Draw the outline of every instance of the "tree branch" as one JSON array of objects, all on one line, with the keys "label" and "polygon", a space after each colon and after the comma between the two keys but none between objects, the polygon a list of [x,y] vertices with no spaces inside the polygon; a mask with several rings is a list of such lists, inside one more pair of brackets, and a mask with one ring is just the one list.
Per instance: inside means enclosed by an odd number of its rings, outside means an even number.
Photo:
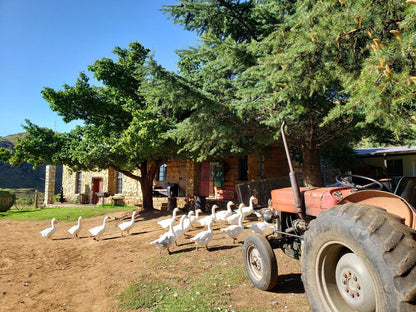
[{"label": "tree branch", "polygon": [[255,33],[248,25],[241,16],[234,11],[234,7],[229,6],[226,2],[222,0],[218,0],[218,3],[227,9],[228,9],[232,17],[238,20],[241,25],[243,26],[253,39],[257,39],[257,37]]},{"label": "tree branch", "polygon": [[[321,135],[323,136],[318,137],[316,141],[321,143],[318,143],[316,144],[317,148],[318,148],[328,143],[333,140],[337,137],[345,133],[345,127],[342,127],[328,138],[326,139],[323,138],[328,135],[326,134]],[[350,124],[353,120],[352,116],[349,120],[344,121],[345,124]]]},{"label": "tree branch", "polygon": [[112,169],[122,173],[124,175],[130,178],[140,182],[141,183],[143,179],[141,176],[135,175],[129,171],[124,170],[115,166],[111,164],[110,165],[109,167]]}]

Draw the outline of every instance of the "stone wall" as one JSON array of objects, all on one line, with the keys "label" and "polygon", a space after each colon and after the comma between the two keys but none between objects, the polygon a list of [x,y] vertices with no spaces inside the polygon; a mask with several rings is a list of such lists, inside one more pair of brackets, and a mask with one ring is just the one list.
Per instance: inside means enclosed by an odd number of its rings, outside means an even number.
[{"label": "stone wall", "polygon": [[76,172],[72,172],[69,168],[65,166],[63,172],[62,185],[65,199],[69,202],[80,203],[91,203],[92,199],[93,178],[103,178],[103,192],[110,192],[113,196],[105,198],[105,203],[114,203],[114,202],[122,204],[133,205],[139,203],[142,197],[139,182],[124,175],[122,184],[123,194],[116,194],[116,171],[110,169],[95,172],[91,171],[83,171],[81,179],[81,193],[75,193],[76,179]]},{"label": "stone wall", "polygon": [[103,178],[103,190],[104,192],[108,191],[108,176],[109,178],[108,170],[99,171],[95,172],[89,171],[83,171],[81,177],[81,191],[78,193],[76,193],[76,172],[72,172],[68,167],[64,166],[63,172],[62,185],[64,196],[67,202],[82,203],[90,203],[92,194],[92,178]]},{"label": "stone wall", "polygon": [[167,162],[167,174],[166,181],[155,181],[155,186],[160,187],[167,183],[173,183],[179,185],[179,196],[186,196],[188,193],[188,187],[189,183],[187,181],[189,177],[188,172],[188,163],[191,161],[179,160],[172,160]]},{"label": "stone wall", "polygon": [[201,164],[199,163],[194,162],[190,161],[186,161],[186,180],[187,182],[185,186],[185,196],[188,197],[192,197],[195,195],[199,195],[200,193],[200,180]]},{"label": "stone wall", "polygon": [[[106,202],[111,203],[127,205],[136,205],[141,203],[142,195],[140,184],[137,180],[132,179],[124,175],[122,179],[122,194],[116,194],[116,170],[109,170],[109,192],[114,195],[106,199]],[[138,175],[138,172],[132,172],[137,175]]]}]

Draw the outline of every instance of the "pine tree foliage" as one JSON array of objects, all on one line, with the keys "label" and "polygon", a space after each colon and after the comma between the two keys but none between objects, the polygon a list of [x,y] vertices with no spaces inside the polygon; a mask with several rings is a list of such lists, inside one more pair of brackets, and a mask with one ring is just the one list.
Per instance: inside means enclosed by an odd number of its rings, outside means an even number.
[{"label": "pine tree foliage", "polygon": [[[178,52],[181,58],[179,65],[182,77],[191,81],[215,103],[232,113],[232,117],[241,120],[235,124],[230,118],[230,131],[249,138],[240,140],[242,150],[247,151],[243,146],[258,146],[269,143],[271,138],[277,138],[283,119],[289,124],[289,142],[302,150],[304,166],[303,172],[306,185],[320,185],[319,150],[341,142],[350,143],[364,136],[369,136],[386,141],[401,140],[412,136],[414,129],[413,107],[414,103],[414,41],[414,5],[399,0],[379,1],[281,1],[275,0],[253,1],[189,1],[174,6],[164,7],[174,21],[200,34],[201,42],[199,46]],[[210,139],[212,145],[224,138],[212,138],[212,131],[201,132],[197,140]],[[178,136],[190,146],[196,141],[192,131],[189,135],[182,131]],[[214,121],[217,129],[226,123],[212,115],[203,117]],[[201,112],[202,106],[195,104],[195,112]]]},{"label": "pine tree foliage", "polygon": [[386,15],[376,15],[380,18],[372,23],[378,27],[368,27],[367,31],[368,41],[366,47],[369,51],[369,55],[365,62],[358,79],[348,81],[347,92],[352,95],[346,109],[352,111],[358,108],[365,117],[365,124],[377,124],[393,132],[398,141],[406,142],[406,138],[410,138],[409,143],[414,143],[415,124],[416,94],[416,3],[412,1],[389,1]]}]

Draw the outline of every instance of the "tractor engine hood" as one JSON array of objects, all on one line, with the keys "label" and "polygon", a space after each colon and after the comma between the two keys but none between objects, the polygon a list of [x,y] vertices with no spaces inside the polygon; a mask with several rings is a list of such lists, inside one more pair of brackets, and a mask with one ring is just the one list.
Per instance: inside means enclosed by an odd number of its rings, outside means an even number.
[{"label": "tractor engine hood", "polygon": [[[304,203],[305,211],[308,216],[316,216],[321,212],[335,205],[353,192],[355,191],[348,187],[337,187],[315,188],[300,187],[301,198]],[[271,190],[272,203],[275,210],[286,212],[295,213],[297,212],[297,208],[295,204],[293,192],[292,188],[282,188],[282,189]]]}]

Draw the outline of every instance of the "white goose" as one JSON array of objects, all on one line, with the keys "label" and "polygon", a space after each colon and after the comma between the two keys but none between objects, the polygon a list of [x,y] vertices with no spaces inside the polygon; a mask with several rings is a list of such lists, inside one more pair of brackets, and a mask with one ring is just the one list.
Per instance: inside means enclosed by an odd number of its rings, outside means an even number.
[{"label": "white goose", "polygon": [[233,214],[231,207],[234,203],[231,201],[230,200],[227,204],[227,210],[223,210],[218,212],[215,214],[217,222],[218,221],[226,221],[227,218]]},{"label": "white goose", "polygon": [[193,228],[193,224],[197,221],[199,217],[199,213],[203,212],[199,209],[196,210],[196,216],[192,210],[188,215],[188,219],[185,220],[185,230],[184,235],[188,238],[191,236],[185,233]]},{"label": "white goose", "polygon": [[124,230],[129,236],[129,231],[131,230],[135,223],[135,219],[136,211],[133,211],[132,216],[130,221],[127,221],[120,224],[117,226],[120,228],[121,232],[121,236],[123,236]]},{"label": "white goose", "polygon": [[176,240],[176,236],[173,229],[173,225],[174,221],[169,224],[169,231],[163,234],[157,239],[149,243],[151,244],[155,244],[155,245],[159,250],[159,255],[161,255],[162,248],[163,249],[167,249],[167,250],[170,255],[170,248]]},{"label": "white goose", "polygon": [[94,237],[94,240],[99,240],[99,236],[106,228],[106,222],[109,217],[107,216],[105,216],[103,222],[103,224],[99,226],[92,228],[88,230]]},{"label": "white goose", "polygon": [[176,237],[175,242],[176,247],[177,245],[177,239],[183,235],[185,231],[185,220],[187,217],[187,215],[182,215],[180,219],[179,225],[177,225],[173,227],[173,231]]},{"label": "white goose", "polygon": [[179,208],[174,208],[171,218],[164,219],[157,222],[161,227],[165,229],[169,228],[169,226],[176,218],[177,210],[178,212]]},{"label": "white goose", "polygon": [[234,225],[238,225],[238,223],[240,215],[242,215],[242,208],[244,205],[244,203],[240,203],[240,204],[237,210],[230,216],[225,220],[230,224]]},{"label": "white goose", "polygon": [[51,237],[51,236],[55,231],[55,224],[53,224],[57,221],[56,220],[54,217],[51,221],[51,227],[45,229],[40,232],[42,236],[43,237],[47,238]]},{"label": "white goose", "polygon": [[79,216],[78,221],[78,223],[70,228],[68,231],[71,235],[73,235],[76,239],[80,238],[78,236],[79,231],[80,233],[81,227],[81,222],[82,216]]},{"label": "white goose", "polygon": [[241,212],[242,210],[243,217],[245,217],[251,214],[252,212],[253,214],[254,208],[253,203],[256,199],[256,197],[255,196],[251,196],[249,202],[250,200],[250,203],[248,207],[246,206],[247,207],[242,207],[242,208]]},{"label": "white goose", "polygon": [[273,225],[267,222],[263,221],[264,222],[259,222],[254,224],[248,225],[247,224],[247,228],[250,228],[254,234],[255,233],[266,234],[267,231],[273,228]]},{"label": "white goose", "polygon": [[239,217],[238,225],[231,225],[225,228],[221,228],[220,231],[222,231],[228,236],[233,239],[233,243],[235,244],[238,236],[243,232],[244,228],[242,224],[242,221],[243,217],[241,214]]},{"label": "white goose", "polygon": [[207,226],[208,224],[213,222],[217,220],[216,219],[215,211],[218,207],[218,206],[214,204],[212,207],[211,214],[212,215],[210,215],[198,220],[199,223],[203,226]]},{"label": "white goose", "polygon": [[187,217],[184,221],[184,233],[190,229],[192,224],[192,220],[191,220],[194,215],[194,211],[192,209],[190,212],[189,210]]},{"label": "white goose", "polygon": [[191,225],[196,222],[199,218],[199,214],[203,212],[202,211],[201,209],[197,209],[195,213],[195,215],[191,215],[190,220]]},{"label": "white goose", "polygon": [[211,226],[212,220],[207,224],[208,228],[208,229],[204,231],[202,231],[195,235],[195,236],[189,239],[192,241],[194,241],[197,246],[196,245],[196,250],[198,249],[198,245],[204,245],[207,250],[208,250],[208,244],[211,239],[212,239],[213,235],[213,231]]}]

